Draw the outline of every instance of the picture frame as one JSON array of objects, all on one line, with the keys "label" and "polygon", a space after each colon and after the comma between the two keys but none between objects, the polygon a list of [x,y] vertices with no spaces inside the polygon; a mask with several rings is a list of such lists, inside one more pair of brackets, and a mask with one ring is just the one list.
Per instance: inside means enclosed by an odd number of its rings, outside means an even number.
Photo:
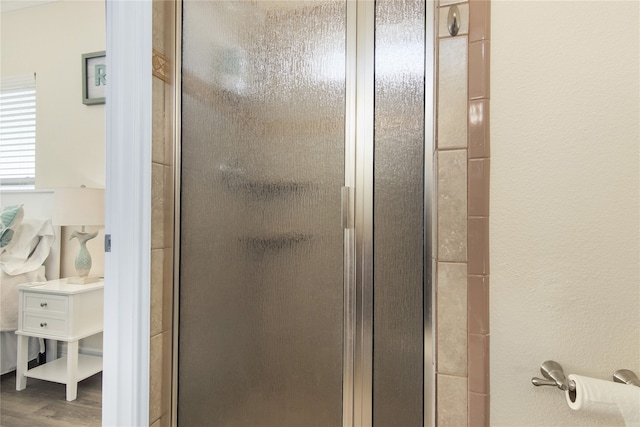
[{"label": "picture frame", "polygon": [[105,87],[107,83],[106,64],[106,51],[99,51],[82,54],[82,103],[87,105],[105,104]]}]

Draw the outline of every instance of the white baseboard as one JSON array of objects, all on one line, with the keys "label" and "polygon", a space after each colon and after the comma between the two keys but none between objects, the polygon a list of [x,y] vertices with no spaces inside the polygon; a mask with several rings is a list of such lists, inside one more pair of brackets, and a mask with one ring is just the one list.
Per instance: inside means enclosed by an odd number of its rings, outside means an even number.
[{"label": "white baseboard", "polygon": [[[98,356],[102,357],[102,348],[80,347],[77,352],[81,354],[86,354],[90,356]],[[67,354],[67,342],[62,342],[58,344],[58,357],[65,357]]]},{"label": "white baseboard", "polygon": [[[80,341],[79,353],[81,354],[97,356],[103,356],[103,349],[95,345],[96,342],[86,343],[90,345],[82,345],[84,341]],[[67,342],[58,342],[58,357],[63,357],[67,355]]]}]

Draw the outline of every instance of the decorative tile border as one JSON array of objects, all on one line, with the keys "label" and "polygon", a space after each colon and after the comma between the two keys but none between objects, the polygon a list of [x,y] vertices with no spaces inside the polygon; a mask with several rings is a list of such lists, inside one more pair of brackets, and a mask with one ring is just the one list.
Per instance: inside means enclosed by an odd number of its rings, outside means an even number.
[{"label": "decorative tile border", "polygon": [[152,99],[152,208],[151,228],[152,250],[152,287],[150,344],[152,349],[150,359],[149,422],[155,426],[171,425],[172,337],[173,275],[173,261],[174,257],[173,242],[173,128],[173,108],[171,94],[173,90],[173,68],[172,58],[162,53],[168,49],[164,39],[172,39],[175,34],[172,25],[175,3],[153,1],[153,29],[152,74],[157,80],[153,78]]},{"label": "decorative tile border", "polygon": [[490,419],[490,356],[489,301],[489,217],[490,196],[489,192],[490,170],[489,125],[490,83],[490,0],[469,0],[469,11],[468,88],[469,93],[468,116],[468,292],[468,396],[467,400],[468,426],[489,427]]},{"label": "decorative tile border", "polygon": [[[437,212],[435,216],[438,220],[436,301],[437,325],[437,421],[442,425],[489,426],[489,359],[489,191],[490,169],[489,133],[490,55],[490,0],[439,0],[438,21],[437,142],[435,157],[437,161]],[[445,266],[447,271],[464,268],[466,285],[451,288],[446,272],[440,271]],[[449,33],[446,20],[454,4],[459,14],[460,31],[452,37]],[[456,153],[463,153],[466,167],[462,170],[449,160]],[[467,395],[453,398],[449,392],[452,384],[456,384],[455,390],[460,394],[463,383]],[[465,321],[453,323],[445,321],[453,312],[457,318],[463,317]],[[464,239],[464,244],[451,245],[453,236]],[[457,219],[462,211],[465,220],[463,225]],[[466,305],[466,313],[460,313],[460,304]],[[464,115],[460,115],[459,105],[464,105]],[[459,365],[462,360],[467,365],[463,368]],[[466,185],[459,185],[461,178]],[[455,337],[465,336],[463,341]]]},{"label": "decorative tile border", "polygon": [[167,83],[171,83],[170,72],[170,67],[168,62],[168,58],[163,54],[155,49],[152,49],[152,75],[166,82]]}]

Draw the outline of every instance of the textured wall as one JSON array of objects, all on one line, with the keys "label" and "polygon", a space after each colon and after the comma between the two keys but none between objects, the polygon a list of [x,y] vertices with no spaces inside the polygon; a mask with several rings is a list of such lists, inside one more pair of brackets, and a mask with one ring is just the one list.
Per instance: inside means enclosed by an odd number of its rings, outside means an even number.
[{"label": "textured wall", "polygon": [[554,359],[564,366],[565,372],[610,379],[614,369],[627,368],[640,372],[640,326],[639,105],[639,2],[494,2],[492,8],[492,96],[491,259],[491,425],[616,425],[620,420],[595,418],[569,410],[559,389],[533,387],[530,382],[544,360]]}]

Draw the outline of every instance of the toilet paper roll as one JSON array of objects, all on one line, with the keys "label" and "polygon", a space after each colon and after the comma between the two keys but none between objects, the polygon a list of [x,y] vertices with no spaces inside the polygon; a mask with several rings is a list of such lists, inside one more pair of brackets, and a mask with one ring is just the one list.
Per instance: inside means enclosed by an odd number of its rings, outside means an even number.
[{"label": "toilet paper roll", "polygon": [[597,414],[614,415],[623,416],[626,426],[631,426],[638,427],[640,424],[640,387],[576,375],[569,375],[569,380],[575,381],[576,387],[574,392],[567,391],[565,396],[570,409]]}]

